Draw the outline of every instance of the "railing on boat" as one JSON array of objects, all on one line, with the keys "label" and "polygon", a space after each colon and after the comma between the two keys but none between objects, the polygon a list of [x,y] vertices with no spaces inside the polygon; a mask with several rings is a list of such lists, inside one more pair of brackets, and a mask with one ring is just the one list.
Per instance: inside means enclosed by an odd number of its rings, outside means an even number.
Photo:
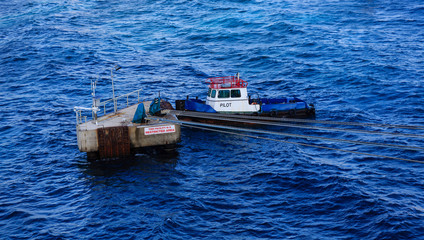
[{"label": "railing on boat", "polygon": [[247,87],[248,83],[237,76],[227,76],[223,77],[218,77],[208,78],[207,80],[209,81],[210,87],[211,88],[217,89],[224,88],[234,88],[238,87],[239,88],[243,88]]},{"label": "railing on boat", "polygon": [[[137,103],[141,102],[140,101],[140,92],[143,89],[139,89],[132,92],[113,98],[101,102],[97,99],[93,100],[94,106],[90,108],[80,107],[74,107],[74,111],[76,112],[76,119],[77,125],[87,122],[87,116],[83,115],[82,116],[82,111],[91,111],[93,119],[97,119],[97,112],[103,112],[103,116],[107,114],[107,107],[105,107],[111,103],[113,103],[113,111],[116,112],[117,110],[118,100],[121,99],[126,98],[126,105],[124,106],[128,107],[129,106],[130,96],[135,95],[136,92],[137,94]],[[101,107],[103,107],[103,111],[101,111]]]}]

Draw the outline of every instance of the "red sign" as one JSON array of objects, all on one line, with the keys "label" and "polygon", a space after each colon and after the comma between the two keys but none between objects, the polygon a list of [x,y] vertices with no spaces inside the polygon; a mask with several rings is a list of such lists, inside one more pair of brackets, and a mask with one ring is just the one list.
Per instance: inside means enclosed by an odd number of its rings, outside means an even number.
[{"label": "red sign", "polygon": [[144,131],[145,135],[149,135],[160,134],[170,133],[175,132],[175,125],[166,125],[166,126],[148,127],[144,128]]}]

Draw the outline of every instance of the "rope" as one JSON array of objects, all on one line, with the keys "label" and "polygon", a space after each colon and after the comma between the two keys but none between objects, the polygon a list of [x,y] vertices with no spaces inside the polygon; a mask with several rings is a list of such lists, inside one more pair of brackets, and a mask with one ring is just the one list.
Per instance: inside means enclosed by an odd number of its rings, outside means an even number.
[{"label": "rope", "polygon": [[217,132],[221,133],[230,134],[258,139],[268,140],[285,143],[290,144],[300,145],[304,146],[317,148],[344,152],[363,155],[374,157],[377,158],[384,158],[412,162],[424,164],[424,161],[394,157],[387,156],[367,153],[355,151],[346,150],[334,148],[329,147],[303,143],[286,141],[284,140],[275,139],[263,137],[244,134],[232,132],[229,132],[215,129],[199,127],[191,125],[185,124],[180,124],[183,126],[204,130]]},{"label": "rope", "polygon": [[[306,119],[284,118],[277,118],[257,116],[242,115],[234,114],[225,114],[225,117],[245,119],[260,120],[270,121],[279,122],[277,121],[286,122],[297,122],[308,123],[323,124],[344,125],[355,126],[370,127],[393,128],[411,129],[418,130],[424,130],[424,126],[412,125],[406,125],[384,124],[367,123],[349,122],[326,121]],[[172,110],[169,112],[177,115],[186,116],[190,115],[195,116],[203,115],[207,116],[211,116],[224,115],[219,113],[194,112],[184,111]]]},{"label": "rope", "polygon": [[242,128],[226,126],[202,123],[185,121],[177,120],[172,120],[155,117],[148,117],[151,119],[157,119],[162,121],[166,121],[179,124],[179,123],[198,126],[206,127],[221,128],[219,129],[233,130],[237,131],[250,132],[262,134],[270,134],[291,137],[298,138],[311,139],[315,139],[336,142],[341,142],[359,145],[365,145],[381,147],[390,148],[395,148],[412,150],[417,151],[423,151],[424,148],[420,147],[412,146],[405,146],[392,144],[388,144],[371,142],[356,141],[352,140],[338,139],[329,138],[325,137],[311,136],[296,134],[268,131],[262,130],[258,130]]},{"label": "rope", "polygon": [[424,139],[424,135],[412,134],[398,133],[388,132],[370,131],[366,130],[348,129],[344,129],[328,127],[311,126],[286,123],[276,122],[263,121],[249,120],[244,120],[244,118],[238,119],[230,117],[226,117],[226,114],[224,117],[216,116],[208,116],[187,114],[183,114],[179,116],[195,117],[199,118],[219,120],[236,122],[243,123],[255,124],[275,126],[288,127],[300,128],[309,129],[313,129],[329,131],[333,131],[348,132],[368,134],[384,135],[400,137],[407,137],[420,138]]}]

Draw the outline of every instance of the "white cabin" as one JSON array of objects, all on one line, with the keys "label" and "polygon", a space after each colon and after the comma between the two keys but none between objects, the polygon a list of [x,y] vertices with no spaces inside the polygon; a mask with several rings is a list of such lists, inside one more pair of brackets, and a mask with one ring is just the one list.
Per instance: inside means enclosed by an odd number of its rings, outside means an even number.
[{"label": "white cabin", "polygon": [[247,82],[246,82],[238,77],[230,76],[229,77],[225,77],[209,78],[210,82],[208,93],[206,101],[206,104],[212,107],[216,111],[222,113],[251,113],[260,111],[260,104],[249,104],[249,99],[247,91]]}]

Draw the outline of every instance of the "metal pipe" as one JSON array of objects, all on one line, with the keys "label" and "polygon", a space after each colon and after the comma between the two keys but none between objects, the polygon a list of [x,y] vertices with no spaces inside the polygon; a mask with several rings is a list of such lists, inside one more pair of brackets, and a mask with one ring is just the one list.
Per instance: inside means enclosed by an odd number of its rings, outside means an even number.
[{"label": "metal pipe", "polygon": [[112,87],[113,95],[113,99],[112,97],[114,104],[114,113],[116,113],[117,108],[115,98],[114,86],[113,75],[113,69],[112,67],[111,72]]},{"label": "metal pipe", "polygon": [[79,125],[78,114],[77,110],[76,112],[75,110],[76,115],[76,119],[77,125]]},{"label": "metal pipe", "polygon": [[236,127],[221,125],[203,123],[186,121],[178,120],[172,120],[151,116],[145,119],[157,119],[161,121],[169,122],[177,124],[190,125],[198,126],[203,127],[210,127],[220,129],[237,131],[248,132],[263,134],[269,134],[290,137],[297,138],[312,139],[325,141],[338,142],[348,143],[358,145],[364,145],[391,148],[405,149],[417,151],[424,151],[424,147],[410,146],[398,145],[394,144],[390,144],[371,142],[357,141],[351,140],[330,138],[324,137],[307,135],[295,134],[284,132],[279,132],[262,130],[245,128]]},{"label": "metal pipe", "polygon": [[[289,122],[297,122],[308,123],[323,124],[346,125],[353,126],[376,127],[394,128],[411,129],[424,130],[424,126],[414,125],[405,125],[385,124],[371,123],[349,122],[326,121],[320,120],[303,119],[289,118],[277,118],[257,116],[246,115],[246,116],[234,114],[225,114],[225,117],[230,118],[250,119],[259,120]],[[183,112],[185,111],[172,110],[173,114],[181,115],[192,114],[201,114],[207,116],[217,116],[217,113],[208,113],[204,112],[200,113],[197,112],[193,113]]]},{"label": "metal pipe", "polygon": [[277,118],[275,121],[255,120],[246,118],[242,118],[242,115],[238,118],[230,117],[226,117],[227,114],[223,115],[217,115],[213,116],[209,115],[205,115],[201,113],[199,114],[195,112],[189,113],[191,112],[185,112],[179,115],[184,116],[214,120],[227,121],[231,122],[242,123],[254,124],[274,126],[288,127],[308,129],[313,129],[329,131],[351,132],[356,133],[367,134],[386,135],[400,137],[424,138],[424,135],[414,134],[409,134],[397,132],[386,132],[365,130],[355,129],[341,128],[325,127],[319,126],[303,125],[288,123],[279,122]]}]

